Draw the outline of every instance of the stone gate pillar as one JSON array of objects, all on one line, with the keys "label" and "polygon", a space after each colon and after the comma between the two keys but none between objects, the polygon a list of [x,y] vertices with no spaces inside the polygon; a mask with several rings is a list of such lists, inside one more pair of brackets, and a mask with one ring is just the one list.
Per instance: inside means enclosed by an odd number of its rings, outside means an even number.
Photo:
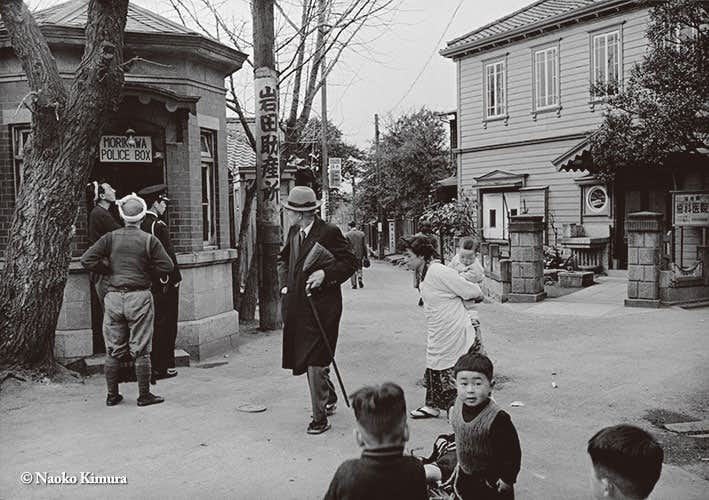
[{"label": "stone gate pillar", "polygon": [[662,214],[655,212],[637,212],[629,214],[626,223],[626,229],[628,233],[628,297],[625,301],[625,306],[632,307],[652,307],[656,308],[660,306],[659,284],[662,238]]},{"label": "stone gate pillar", "polygon": [[510,228],[511,292],[508,297],[510,302],[536,302],[541,301],[545,298],[543,274],[543,233],[544,227],[541,216],[532,216],[522,215],[510,217]]}]

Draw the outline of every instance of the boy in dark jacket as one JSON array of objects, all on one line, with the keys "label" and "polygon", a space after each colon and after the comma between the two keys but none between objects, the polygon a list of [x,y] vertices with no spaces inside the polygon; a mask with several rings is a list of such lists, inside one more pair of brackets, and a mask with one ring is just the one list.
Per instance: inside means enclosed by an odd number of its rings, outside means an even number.
[{"label": "boy in dark jacket", "polygon": [[[469,353],[461,356],[454,367],[457,392],[457,399],[449,414],[449,419],[454,430],[457,460],[454,483],[455,498],[481,500],[514,499],[514,485],[521,466],[521,450],[517,433],[509,415],[490,399],[492,389],[494,384],[492,363],[488,357],[477,353]],[[451,476],[450,463],[440,463],[436,465],[427,465],[426,469],[428,480],[437,480]]]},{"label": "boy in dark jacket", "polygon": [[397,385],[390,382],[377,387],[364,387],[352,395],[352,404],[356,419],[355,437],[358,444],[363,450],[361,458],[346,461],[340,465],[333,478],[324,500],[371,500],[399,498],[411,500],[428,499],[425,474],[422,463],[413,456],[404,456],[404,446],[409,437],[408,427],[406,421],[406,408],[403,390]]},{"label": "boy in dark jacket", "polygon": [[592,484],[594,498],[599,499],[607,498],[621,500],[629,499],[636,500],[648,498],[660,477],[664,453],[662,448],[650,434],[637,427],[623,424],[601,429],[589,440],[587,449],[593,465]]}]

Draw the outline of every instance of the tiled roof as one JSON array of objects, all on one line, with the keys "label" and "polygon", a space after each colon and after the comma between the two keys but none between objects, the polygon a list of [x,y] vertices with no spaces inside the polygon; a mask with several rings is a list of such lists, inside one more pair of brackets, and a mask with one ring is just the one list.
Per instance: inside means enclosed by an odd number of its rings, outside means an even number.
[{"label": "tiled roof", "polygon": [[228,167],[233,175],[240,173],[255,172],[255,166],[256,156],[251,146],[240,122],[238,119],[229,118],[227,121],[227,155]]},{"label": "tiled roof", "polygon": [[569,14],[574,11],[606,3],[612,2],[614,0],[539,0],[517,11],[464,35],[447,42],[447,46],[442,52],[447,52],[463,46],[524,28],[524,27],[534,25],[550,19]]},{"label": "tiled roof", "polygon": [[[186,34],[203,36],[183,26],[135,4],[132,0],[128,6],[126,32],[161,34]],[[87,22],[88,6],[89,0],[71,0],[34,13],[35,21],[41,26],[51,25],[55,26],[84,28]],[[4,24],[0,21],[0,30],[4,30]]]}]

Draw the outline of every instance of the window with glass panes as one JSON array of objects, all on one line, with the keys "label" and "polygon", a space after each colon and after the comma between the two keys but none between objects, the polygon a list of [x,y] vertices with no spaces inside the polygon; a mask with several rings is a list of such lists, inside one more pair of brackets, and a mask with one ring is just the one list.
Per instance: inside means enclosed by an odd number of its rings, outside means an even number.
[{"label": "window with glass panes", "polygon": [[14,181],[15,193],[19,192],[19,187],[23,179],[24,148],[28,141],[30,136],[31,130],[29,125],[17,125],[12,127],[12,144],[14,164]]},{"label": "window with glass panes", "polygon": [[592,39],[592,82],[596,87],[592,93],[596,97],[600,97],[616,91],[619,82],[620,68],[620,32],[617,30],[613,31],[594,35]]},{"label": "window with glass panes", "polygon": [[216,244],[216,227],[214,213],[215,215],[215,195],[214,176],[215,162],[214,135],[211,131],[202,130],[200,136],[201,162],[202,206],[203,240],[205,245],[212,245]]},{"label": "window with glass panes", "polygon": [[485,65],[485,115],[487,118],[504,116],[506,112],[505,71],[505,60],[499,60]]},{"label": "window with glass panes", "polygon": [[551,107],[556,107],[559,102],[559,80],[558,51],[557,47],[548,47],[534,52],[534,69],[535,99],[534,108],[538,110]]}]

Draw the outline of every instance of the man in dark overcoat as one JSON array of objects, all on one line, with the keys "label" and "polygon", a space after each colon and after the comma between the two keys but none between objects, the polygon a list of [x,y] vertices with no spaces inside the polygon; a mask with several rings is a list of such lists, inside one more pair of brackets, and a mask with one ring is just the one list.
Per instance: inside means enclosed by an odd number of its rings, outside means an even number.
[{"label": "man in dark overcoat", "polygon": [[357,261],[357,265],[356,272],[352,274],[350,281],[353,289],[356,289],[358,284],[360,288],[364,288],[363,277],[362,264],[368,253],[364,232],[357,228],[356,222],[352,221],[349,224],[350,230],[344,234],[345,238],[349,241],[352,250]]},{"label": "man in dark overcoat", "polygon": [[[281,311],[284,323],[283,332],[283,368],[291,369],[294,375],[307,374],[312,406],[312,421],[306,430],[310,434],[319,434],[331,428],[327,418],[335,409],[336,397],[333,385],[329,377],[329,366],[332,361],[338,338],[340,317],[342,312],[342,298],[340,285],[350,277],[356,268],[356,260],[347,241],[337,226],[323,221],[315,214],[320,204],[311,188],[297,185],[290,192],[287,200],[283,202],[290,228],[279,258],[278,267],[282,298]],[[327,265],[304,270],[304,265],[316,244],[320,245],[333,257]],[[308,289],[332,349],[332,354],[325,343],[306,295]]]}]

